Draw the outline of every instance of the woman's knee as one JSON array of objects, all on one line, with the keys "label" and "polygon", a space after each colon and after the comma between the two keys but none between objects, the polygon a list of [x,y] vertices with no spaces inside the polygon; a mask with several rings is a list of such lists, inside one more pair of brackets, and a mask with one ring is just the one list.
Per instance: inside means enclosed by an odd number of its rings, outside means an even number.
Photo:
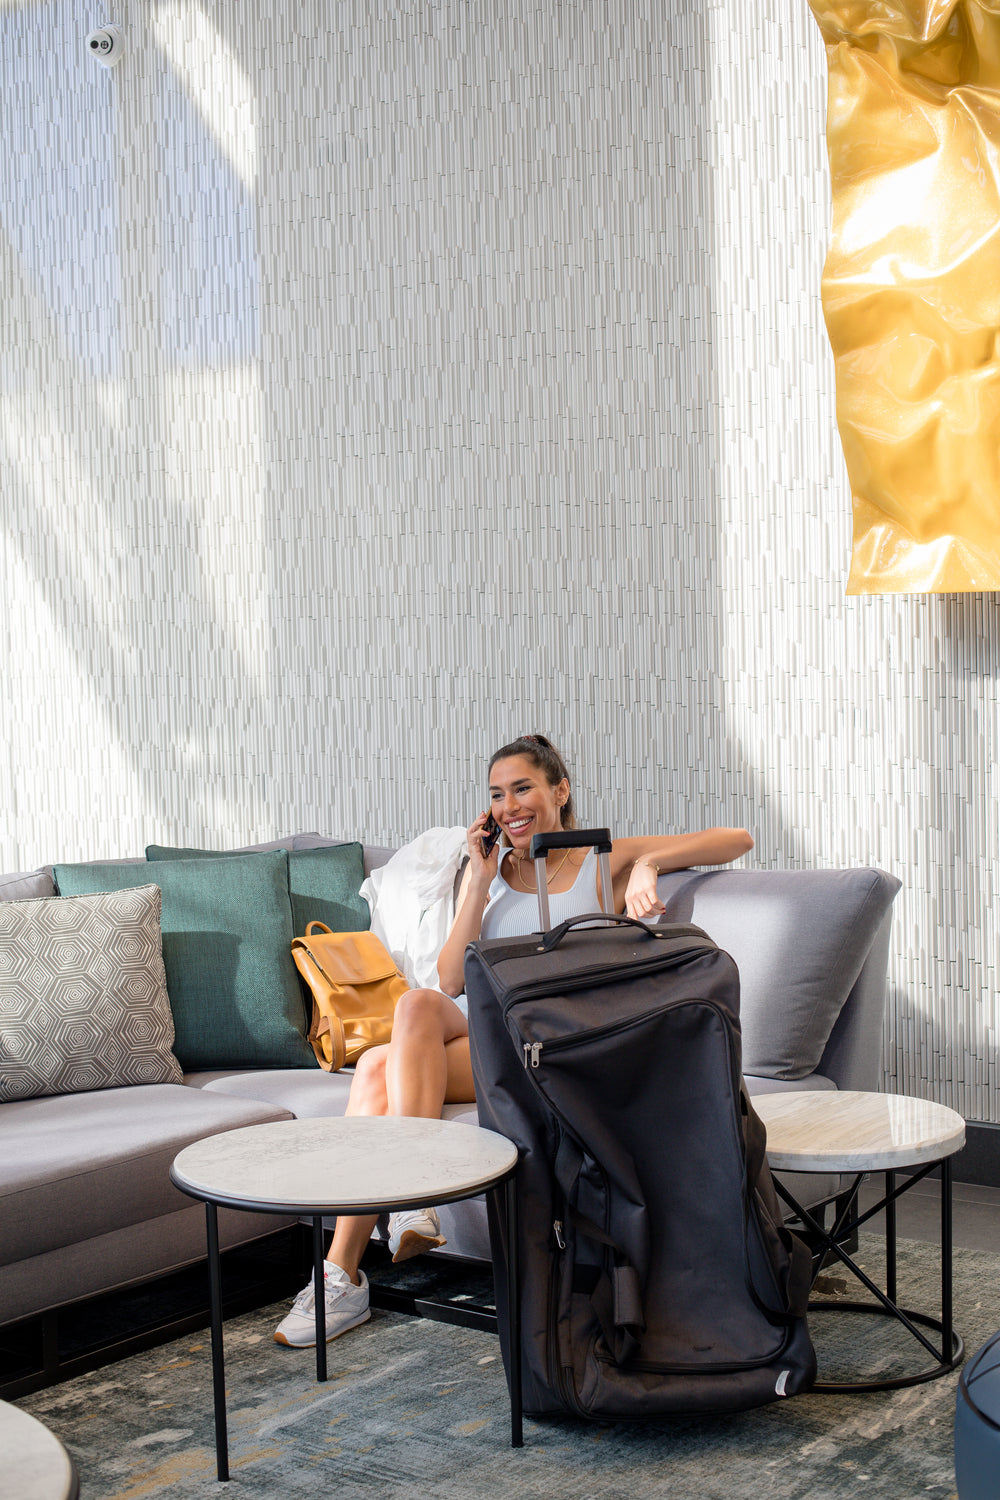
[{"label": "woman's knee", "polygon": [[438,991],[423,988],[406,991],[399,999],[394,1010],[393,1027],[393,1039],[400,1035],[416,1031],[424,1033],[431,1031],[440,1031],[443,1037],[442,996]]},{"label": "woman's knee", "polygon": [[368,1113],[384,1113],[387,1109],[385,1073],[388,1050],[388,1046],[379,1046],[368,1050],[361,1055],[356,1064],[350,1092],[350,1106],[353,1111]]}]

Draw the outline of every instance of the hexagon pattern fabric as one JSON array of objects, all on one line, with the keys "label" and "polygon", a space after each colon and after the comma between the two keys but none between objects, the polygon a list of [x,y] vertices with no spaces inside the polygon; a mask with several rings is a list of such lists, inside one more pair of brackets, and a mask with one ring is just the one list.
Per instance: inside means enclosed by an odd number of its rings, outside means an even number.
[{"label": "hexagon pattern fabric", "polygon": [[173,1054],[174,1026],[166,989],[160,930],[161,892],[155,885],[116,892],[0,903],[0,1101],[161,1082],[181,1083],[182,1069]]}]

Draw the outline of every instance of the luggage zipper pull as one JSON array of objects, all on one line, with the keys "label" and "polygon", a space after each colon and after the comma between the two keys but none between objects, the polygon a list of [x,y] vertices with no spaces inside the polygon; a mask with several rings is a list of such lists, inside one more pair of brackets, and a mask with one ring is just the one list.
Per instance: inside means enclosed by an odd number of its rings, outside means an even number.
[{"label": "luggage zipper pull", "polygon": [[563,1232],[563,1222],[557,1219],[553,1224],[554,1232],[558,1247],[563,1252],[566,1248],[566,1244]]},{"label": "luggage zipper pull", "polygon": [[537,1069],[539,1065],[542,1046],[541,1042],[527,1043],[523,1043],[524,1063],[525,1070],[527,1069],[530,1061],[530,1066]]}]

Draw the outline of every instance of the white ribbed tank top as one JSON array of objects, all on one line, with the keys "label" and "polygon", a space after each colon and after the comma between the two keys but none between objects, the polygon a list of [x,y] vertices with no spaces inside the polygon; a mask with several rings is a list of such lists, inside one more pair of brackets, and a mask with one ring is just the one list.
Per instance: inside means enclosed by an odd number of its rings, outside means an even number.
[{"label": "white ribbed tank top", "polygon": [[[502,857],[497,873],[489,889],[489,901],[484,913],[480,935],[484,939],[523,936],[540,930],[537,895],[532,891],[518,892],[510,886],[501,873]],[[594,848],[589,848],[572,887],[567,891],[549,894],[550,926],[554,927],[571,917],[599,912],[601,908],[597,888],[597,856]]]}]

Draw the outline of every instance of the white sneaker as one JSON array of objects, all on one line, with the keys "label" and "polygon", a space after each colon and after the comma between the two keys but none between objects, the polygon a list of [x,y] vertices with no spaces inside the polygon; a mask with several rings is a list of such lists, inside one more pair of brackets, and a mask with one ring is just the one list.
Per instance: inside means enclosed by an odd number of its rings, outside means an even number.
[{"label": "white sneaker", "polygon": [[[355,1286],[339,1266],[325,1262],[325,1324],[327,1342],[370,1318],[368,1281],[363,1272],[359,1272],[360,1286]],[[315,1347],[316,1336],[314,1285],[312,1280],[298,1295],[290,1311],[277,1328],[274,1335],[275,1342],[290,1347]]]},{"label": "white sneaker", "polygon": [[440,1232],[440,1225],[437,1213],[432,1207],[398,1212],[391,1215],[389,1221],[389,1246],[393,1254],[393,1262],[399,1262],[446,1243],[446,1239]]}]

